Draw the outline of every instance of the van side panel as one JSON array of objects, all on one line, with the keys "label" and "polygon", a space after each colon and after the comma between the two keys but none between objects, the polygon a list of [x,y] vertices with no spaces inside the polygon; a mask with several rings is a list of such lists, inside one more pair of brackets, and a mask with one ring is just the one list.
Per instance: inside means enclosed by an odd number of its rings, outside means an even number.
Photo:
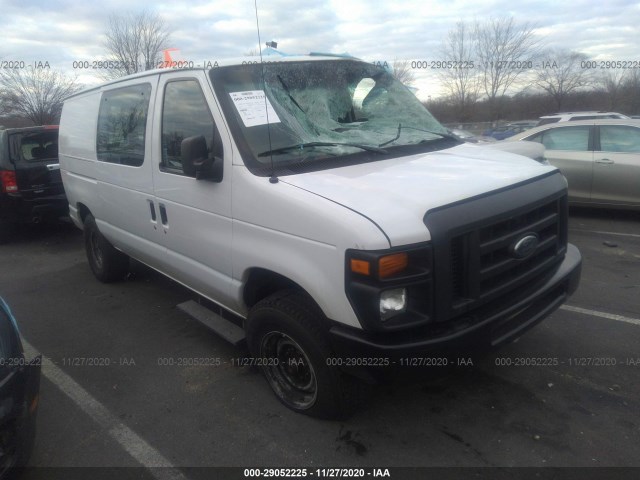
[{"label": "van side panel", "polygon": [[[100,91],[92,91],[85,94],[76,96],[65,101],[60,123],[59,146],[59,155],[71,160],[96,161],[96,129],[100,98]],[[73,162],[73,169],[77,173],[90,176],[89,173],[93,171],[93,166],[83,167],[81,163]]]},{"label": "van side panel", "polygon": [[100,98],[100,93],[95,91],[71,98],[65,102],[60,121],[59,148],[59,159],[62,179],[69,204],[70,217],[78,227],[82,229],[82,224],[77,207],[79,203],[85,204],[94,215],[101,211],[100,198],[96,195],[97,185],[95,170],[96,156],[95,152],[97,116]]}]

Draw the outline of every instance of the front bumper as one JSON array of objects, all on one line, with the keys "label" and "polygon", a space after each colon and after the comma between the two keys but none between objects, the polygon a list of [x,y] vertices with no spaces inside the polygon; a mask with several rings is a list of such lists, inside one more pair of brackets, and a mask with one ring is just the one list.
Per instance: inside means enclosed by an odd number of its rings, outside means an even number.
[{"label": "front bumper", "polygon": [[582,259],[579,250],[569,243],[564,259],[555,272],[547,281],[525,298],[499,311],[494,312],[472,322],[463,323],[452,321],[450,327],[443,325],[436,330],[432,328],[423,328],[397,334],[373,334],[369,332],[335,324],[329,330],[330,341],[336,357],[335,363],[349,373],[369,379],[377,366],[389,367],[406,365],[411,358],[423,358],[427,356],[439,356],[464,355],[489,349],[513,340],[555,311],[577,288],[580,280]]}]

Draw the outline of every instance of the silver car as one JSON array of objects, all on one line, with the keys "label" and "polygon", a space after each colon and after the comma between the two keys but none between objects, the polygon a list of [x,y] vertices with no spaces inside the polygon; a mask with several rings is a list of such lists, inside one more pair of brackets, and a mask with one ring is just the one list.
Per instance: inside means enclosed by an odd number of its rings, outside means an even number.
[{"label": "silver car", "polygon": [[628,119],[593,119],[543,125],[511,137],[507,141],[527,140],[542,143],[545,148],[545,159],[551,164],[559,168],[567,179],[569,187],[569,200],[572,204],[588,206],[640,209],[640,120]]}]

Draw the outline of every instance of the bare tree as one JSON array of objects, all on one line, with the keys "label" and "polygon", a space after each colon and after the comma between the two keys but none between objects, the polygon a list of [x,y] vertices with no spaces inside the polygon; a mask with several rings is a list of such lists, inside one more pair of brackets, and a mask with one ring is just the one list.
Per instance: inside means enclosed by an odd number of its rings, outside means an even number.
[{"label": "bare tree", "polygon": [[77,92],[81,87],[77,84],[76,79],[67,77],[63,74],[49,69],[29,67],[23,70],[0,70],[0,101],[5,112],[28,119],[36,125],[53,124],[57,123],[62,109],[62,105],[65,98]]},{"label": "bare tree", "polygon": [[477,68],[480,74],[481,87],[488,98],[491,109],[492,120],[497,118],[499,111],[498,101],[503,97],[509,88],[515,85],[517,80],[528,70],[539,50],[539,43],[534,34],[534,26],[528,23],[517,24],[512,17],[507,18],[492,19],[484,23],[476,23],[474,27],[474,35],[475,51],[478,62]]},{"label": "bare tree", "polygon": [[[10,113],[9,109],[6,104],[4,99],[3,90],[4,90],[2,86],[0,86],[0,116],[4,116]],[[2,82],[1,78],[0,77],[0,82]]]},{"label": "bare tree", "polygon": [[104,46],[108,52],[108,60],[113,61],[115,68],[110,68],[104,76],[108,78],[114,78],[156,68],[162,58],[162,51],[168,47],[170,33],[164,21],[156,14],[145,10],[138,14],[110,15]]},{"label": "bare tree", "polygon": [[393,72],[393,76],[399,81],[405,85],[410,86],[415,82],[415,75],[411,67],[411,62],[408,60],[400,60],[397,58],[395,58],[392,65]]},{"label": "bare tree", "polygon": [[636,114],[640,113],[640,69],[632,69],[634,70],[629,70],[625,76],[624,82],[622,88],[622,103],[628,107],[628,113],[632,114]]},{"label": "bare tree", "polygon": [[605,93],[608,99],[608,108],[611,110],[615,110],[618,106],[625,81],[627,77],[624,70],[614,69],[602,71],[597,81],[601,91]]},{"label": "bare tree", "polygon": [[471,111],[479,96],[479,84],[476,66],[473,58],[474,48],[469,29],[464,22],[458,22],[453,30],[450,30],[441,50],[442,58],[452,67],[438,70],[439,79],[444,87],[460,121],[464,121],[471,115]]},{"label": "bare tree", "polygon": [[539,69],[535,76],[534,83],[545,91],[554,99],[558,111],[562,110],[563,103],[568,95],[580,88],[594,84],[593,74],[588,68],[584,68],[584,62],[589,59],[586,55],[576,52],[565,50],[548,50],[542,53],[536,63]]}]

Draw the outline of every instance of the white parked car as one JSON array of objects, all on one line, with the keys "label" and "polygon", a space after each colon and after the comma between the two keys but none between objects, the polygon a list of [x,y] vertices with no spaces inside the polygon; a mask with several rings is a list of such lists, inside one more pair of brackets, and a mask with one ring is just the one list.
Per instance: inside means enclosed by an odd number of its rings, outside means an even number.
[{"label": "white parked car", "polygon": [[630,117],[616,112],[596,111],[581,111],[579,112],[565,112],[557,113],[540,117],[539,120],[535,126],[540,126],[553,123],[561,122],[585,120],[604,119],[629,119]]},{"label": "white parked car", "polygon": [[60,164],[72,220],[84,231],[89,264],[100,281],[114,281],[126,275],[129,255],[183,284],[236,316],[253,356],[278,398],[295,411],[322,417],[342,417],[355,409],[362,380],[370,381],[382,370],[412,366],[413,360],[435,355],[459,354],[508,342],[550,314],[578,287],[581,259],[578,250],[567,242],[567,182],[557,169],[515,154],[466,144],[449,134],[410,92],[382,68],[351,58],[305,56],[260,65],[230,60],[213,69],[159,70],[123,78],[73,96],[65,102],[60,125]]}]

